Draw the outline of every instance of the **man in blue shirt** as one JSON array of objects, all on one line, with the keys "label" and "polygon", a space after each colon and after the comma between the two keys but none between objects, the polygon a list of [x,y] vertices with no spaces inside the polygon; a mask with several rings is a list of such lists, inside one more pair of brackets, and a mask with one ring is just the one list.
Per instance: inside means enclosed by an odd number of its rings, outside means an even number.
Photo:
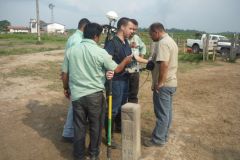
[{"label": "man in blue shirt", "polygon": [[[80,45],[81,42],[83,38],[83,32],[85,27],[90,21],[88,19],[84,18],[80,20],[78,24],[78,28],[74,34],[70,36],[66,44],[65,53],[65,57],[68,58],[67,50],[71,47],[75,45]],[[62,135],[64,140],[67,142],[73,142],[74,133],[73,122],[73,113],[72,104],[70,100],[68,111],[67,118],[64,127]]]},{"label": "man in blue shirt", "polygon": [[[106,51],[111,55],[112,55],[113,60],[118,64],[122,62],[124,58],[132,54],[132,52],[127,39],[128,39],[133,32],[134,26],[134,25],[130,20],[129,18],[124,17],[120,19],[119,20],[117,24],[117,31],[116,36],[112,37],[114,38],[108,42],[105,47]],[[121,106],[125,104],[127,102],[128,94],[128,85],[129,75],[124,69],[123,71],[119,73],[114,75],[112,82],[112,115],[113,123],[118,113],[121,112]],[[113,139],[112,144],[112,148],[116,148],[116,144]],[[105,129],[107,129],[107,124],[105,124]],[[121,123],[119,120],[117,123]]]}]

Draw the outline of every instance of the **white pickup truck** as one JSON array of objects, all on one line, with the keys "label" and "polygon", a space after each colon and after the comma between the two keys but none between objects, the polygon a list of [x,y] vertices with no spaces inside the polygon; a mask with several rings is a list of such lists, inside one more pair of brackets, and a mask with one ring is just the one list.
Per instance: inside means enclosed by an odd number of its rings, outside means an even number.
[{"label": "white pickup truck", "polygon": [[[206,39],[206,34],[203,34],[201,38],[202,39],[187,39],[187,47],[191,48],[193,53],[198,53],[203,50],[203,41],[205,37]],[[220,35],[216,35],[210,34],[209,37],[209,44],[208,46],[209,50],[213,50],[213,47],[216,46],[218,41],[221,40],[226,40],[228,39],[224,36]]]}]

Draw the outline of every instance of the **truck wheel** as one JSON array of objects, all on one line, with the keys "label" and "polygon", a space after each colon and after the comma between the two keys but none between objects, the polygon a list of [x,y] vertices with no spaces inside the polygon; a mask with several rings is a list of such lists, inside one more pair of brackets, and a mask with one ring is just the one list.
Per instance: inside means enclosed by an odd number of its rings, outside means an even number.
[{"label": "truck wheel", "polygon": [[230,54],[230,50],[227,48],[222,48],[221,51],[221,56],[224,58],[229,58]]},{"label": "truck wheel", "polygon": [[200,50],[199,45],[195,44],[192,46],[192,51],[194,54],[199,53]]}]

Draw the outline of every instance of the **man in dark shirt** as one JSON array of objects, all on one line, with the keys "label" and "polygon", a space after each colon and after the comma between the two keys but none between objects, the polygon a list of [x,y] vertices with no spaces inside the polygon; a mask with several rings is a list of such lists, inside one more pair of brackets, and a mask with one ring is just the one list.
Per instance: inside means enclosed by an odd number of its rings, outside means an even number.
[{"label": "man in dark shirt", "polygon": [[[130,20],[129,18],[124,17],[120,19],[119,20],[117,24],[117,31],[116,36],[112,37],[114,38],[108,42],[105,47],[106,51],[111,55],[112,55],[113,60],[118,64],[122,62],[124,58],[132,54],[132,52],[129,44],[127,39],[128,39],[133,32],[134,26],[134,25]],[[123,71],[119,73],[114,75],[112,82],[112,117],[113,121],[114,121],[118,113],[121,112],[121,106],[125,104],[127,102],[128,94],[128,88],[129,74],[125,71]],[[114,148],[116,144],[113,140],[112,143],[112,148]],[[107,129],[107,124],[106,127]]]}]

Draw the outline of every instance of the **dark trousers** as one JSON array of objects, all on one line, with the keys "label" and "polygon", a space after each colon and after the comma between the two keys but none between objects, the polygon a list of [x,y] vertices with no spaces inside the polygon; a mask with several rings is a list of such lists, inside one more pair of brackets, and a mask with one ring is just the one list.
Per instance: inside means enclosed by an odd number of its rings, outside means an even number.
[{"label": "dark trousers", "polygon": [[[134,72],[136,73],[131,73],[129,77],[128,88],[128,102],[133,103],[138,103],[138,99],[139,83],[139,72]],[[116,124],[115,129],[116,131],[120,131],[121,129],[121,111],[119,111],[115,118],[115,122]]]},{"label": "dark trousers", "polygon": [[[85,144],[87,125],[89,124],[90,143],[88,149],[90,156],[98,156],[100,151],[99,152],[99,148],[101,143],[101,134],[103,123],[105,112],[105,98],[103,94],[103,92],[98,92],[82,97],[77,100],[72,102],[73,106],[73,113],[74,137],[74,156],[76,160],[81,160],[85,158]],[[88,123],[87,122],[88,119]]]},{"label": "dark trousers", "polygon": [[138,103],[138,99],[139,85],[139,72],[134,72],[136,73],[131,73],[129,79],[129,91],[128,98],[128,102],[133,103]]},{"label": "dark trousers", "polygon": [[[119,126],[121,127],[121,119],[116,119],[117,115],[119,117],[121,117],[121,109],[122,105],[123,105],[127,102],[128,92],[128,79],[124,80],[113,80],[112,83],[112,119],[113,123],[111,124],[114,125],[113,124],[115,120],[116,126],[116,127]],[[107,125],[104,126],[106,127],[105,129],[107,130]],[[107,123],[107,116],[106,118],[106,125]],[[113,129],[114,127],[113,125],[112,128]]]}]

